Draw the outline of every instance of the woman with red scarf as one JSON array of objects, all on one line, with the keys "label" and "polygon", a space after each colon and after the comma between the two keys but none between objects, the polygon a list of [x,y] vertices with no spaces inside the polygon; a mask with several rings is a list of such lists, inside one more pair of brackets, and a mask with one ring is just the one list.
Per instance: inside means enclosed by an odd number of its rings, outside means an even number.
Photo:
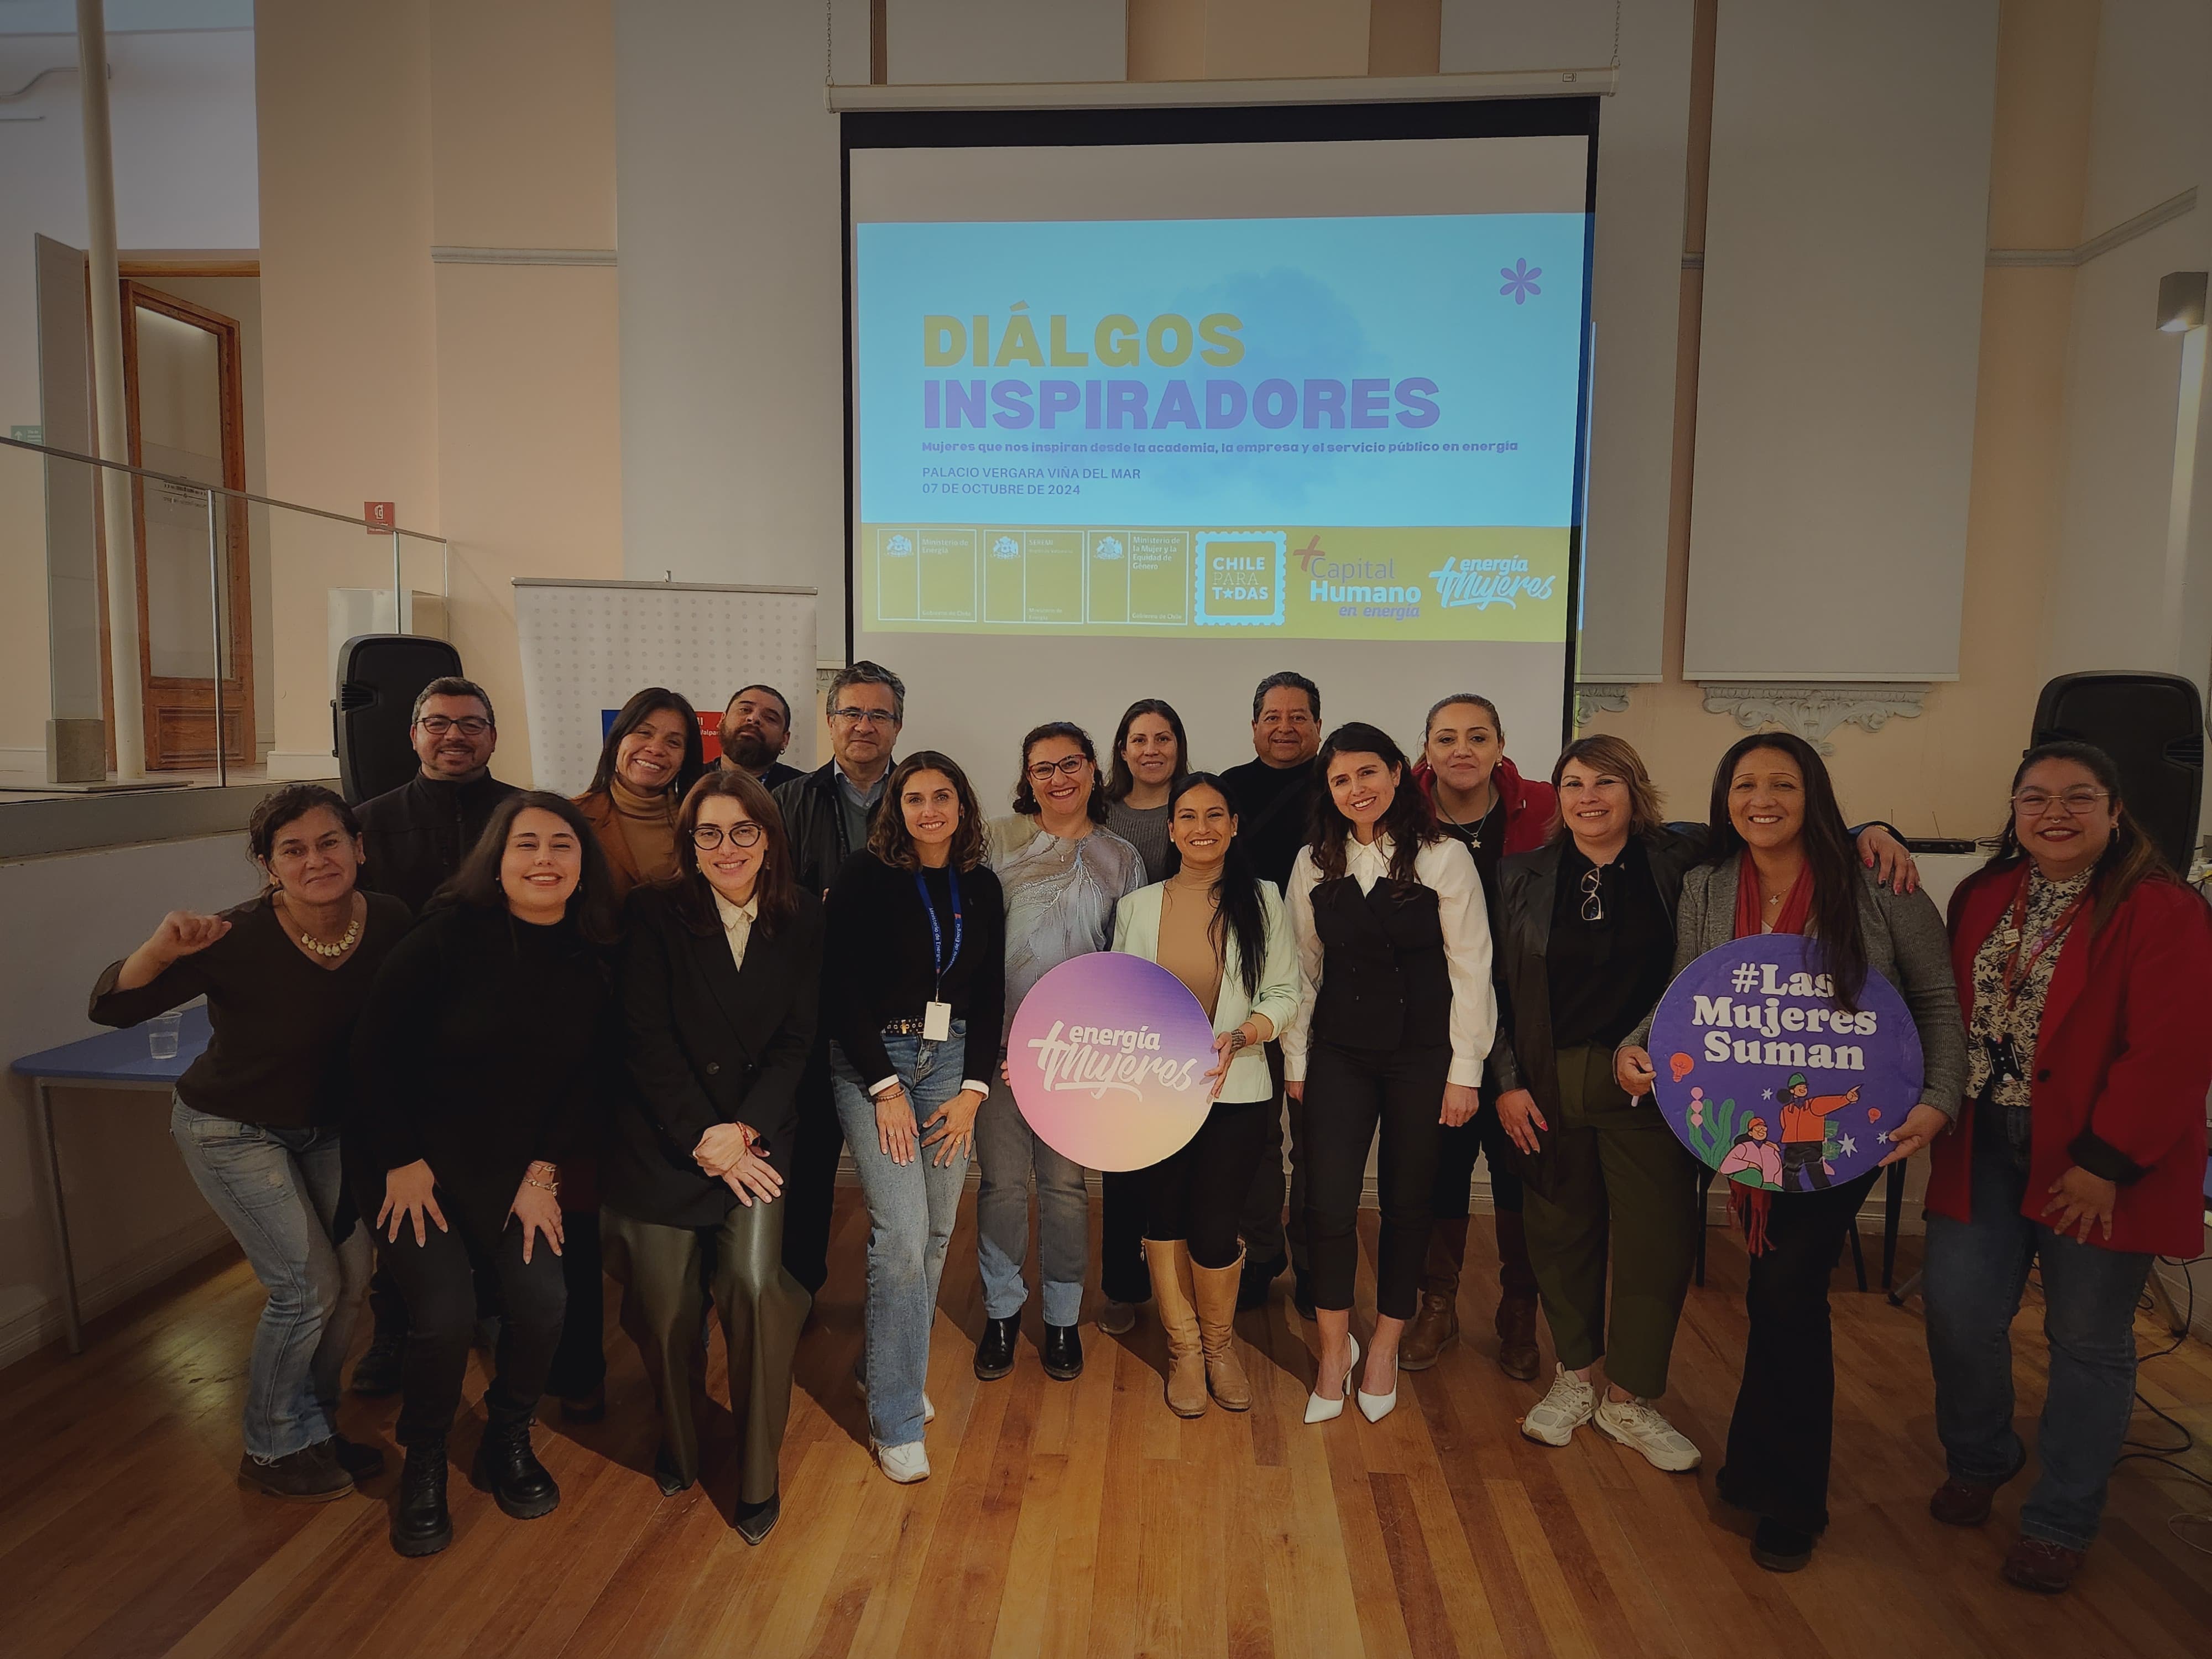
[{"label": "woman with red scarf", "polygon": [[[1958,1114],[1966,1071],[1965,1042],[1942,921],[1924,892],[1900,895],[1882,887],[1856,855],[1826,768],[1816,750],[1795,735],[1765,732],[1744,738],[1729,750],[1714,775],[1711,807],[1712,841],[1704,864],[1686,874],[1676,914],[1675,974],[1710,948],[1765,932],[1811,934],[1846,1006],[1855,1006],[1870,970],[1898,988],[1912,1014],[1924,1054],[1922,1097],[1893,1134],[1892,1163],[1926,1146]],[[1835,1382],[1827,1283],[1877,1171],[1836,1185],[1778,1196],[1748,1194],[1747,1329],[1743,1375],[1717,1489],[1726,1501],[1758,1516],[1753,1559],[1771,1571],[1804,1566],[1826,1522]],[[1655,1081],[1647,1020],[1616,1054],[1616,1080],[1630,1096],[1649,1095]]]},{"label": "woman with red scarf", "polygon": [[2123,811],[2118,775],[2108,755],[2085,744],[2054,743],[2030,750],[2014,778],[2011,816],[1991,861],[1955,892],[1949,915],[1953,963],[1967,1012],[1968,1097],[1956,1133],[1937,1143],[1929,1184],[1925,1300],[1937,1419],[1949,1475],[1929,1504],[1937,1521],[1967,1527],[1987,1521],[1996,1489],[2024,1468],[2027,1451],[2014,1430],[2010,1328],[2031,1262],[2041,1267],[2050,1376],[2036,1448],[2041,1468],[2002,1572],[2013,1584],[2051,1594],[2067,1589],[2095,1534],[2132,1411],[2136,1358],[2133,1317],[2154,1255],[2198,1253],[2207,1142],[2202,1109],[2212,1069],[2201,1035],[2203,994],[2212,982],[2212,915]]},{"label": "woman with red scarf", "polygon": [[[1540,1364],[1536,1341],[1537,1289],[1522,1228],[1522,1182],[1487,1090],[1484,1104],[1474,1120],[1443,1131],[1431,1200],[1435,1218],[1422,1275],[1419,1310],[1400,1348],[1400,1365],[1406,1370],[1426,1370],[1460,1334],[1456,1301],[1468,1233],[1472,1175],[1478,1158],[1488,1158],[1498,1257],[1500,1298],[1493,1322],[1499,1343],[1498,1363],[1505,1374],[1523,1382],[1536,1377]],[[1494,914],[1500,860],[1543,846],[1555,818],[1555,790],[1547,781],[1525,780],[1503,752],[1503,722],[1492,701],[1464,691],[1441,699],[1429,711],[1415,780],[1431,802],[1437,828],[1468,847]]]}]

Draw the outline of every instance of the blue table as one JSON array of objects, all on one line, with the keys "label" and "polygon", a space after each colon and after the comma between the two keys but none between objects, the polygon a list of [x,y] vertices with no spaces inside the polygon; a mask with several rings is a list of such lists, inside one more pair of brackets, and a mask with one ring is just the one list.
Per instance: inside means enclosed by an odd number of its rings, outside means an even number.
[{"label": "blue table", "polygon": [[36,1097],[62,1281],[65,1337],[70,1353],[82,1352],[82,1323],[51,1103],[51,1091],[54,1086],[71,1085],[169,1093],[179,1078],[207,1047],[210,1034],[207,1009],[198,1006],[183,1010],[175,1056],[160,1060],[150,1056],[148,1030],[143,1025],[100,1034],[17,1059],[10,1069],[31,1081]]}]

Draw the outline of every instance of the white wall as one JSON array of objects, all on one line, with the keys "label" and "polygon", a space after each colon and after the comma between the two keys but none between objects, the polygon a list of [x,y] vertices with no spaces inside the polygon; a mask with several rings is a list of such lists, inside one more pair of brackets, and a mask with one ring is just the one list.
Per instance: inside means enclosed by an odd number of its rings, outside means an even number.
[{"label": "white wall", "polygon": [[1063,82],[1123,80],[1126,73],[1128,27],[1125,0],[894,0],[887,6],[887,80],[903,84]]},{"label": "white wall", "polygon": [[[258,884],[240,833],[129,847],[0,865],[0,914],[11,949],[0,952],[0,1063],[95,1033],[85,1006],[100,969],[140,944],[168,908],[220,909],[252,896]],[[80,1292],[88,1316],[160,1281],[228,1236],[192,1185],[167,1135],[167,1097],[143,1091],[69,1090],[56,1095],[57,1127]],[[0,1087],[0,1367],[60,1334],[59,1272],[44,1193],[45,1151],[37,1134],[33,1091],[11,1072]]]}]

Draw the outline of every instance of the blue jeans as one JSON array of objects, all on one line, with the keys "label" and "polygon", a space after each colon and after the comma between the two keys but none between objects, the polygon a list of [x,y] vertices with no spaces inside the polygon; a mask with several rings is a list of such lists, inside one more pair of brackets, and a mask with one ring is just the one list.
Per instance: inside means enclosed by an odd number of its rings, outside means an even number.
[{"label": "blue jeans", "polygon": [[1936,1427],[1954,1478],[1984,1485],[1998,1485],[2024,1467],[2027,1450],[2013,1425],[2014,1403],[2010,1330],[2031,1262],[2040,1261],[2050,1376],[2037,1441],[2041,1472],[2020,1516],[2022,1534],[2075,1550],[2087,1549],[2097,1533],[2112,1470],[2121,1452],[2133,1407],[2136,1354],[2133,1316],[2152,1261],[2149,1255],[2119,1252],[2062,1236],[2020,1212],[2027,1186],[2023,1135],[2001,1120],[2011,1109],[1984,1107],[1977,1112],[1969,1222],[1929,1215],[1923,1288],[1929,1347],[1936,1380]]},{"label": "blue jeans", "polygon": [[988,1318],[999,1319],[1018,1316],[1027,1297],[1023,1274],[1029,1236],[1029,1191],[1032,1174],[1036,1181],[1043,1319],[1048,1325],[1071,1326],[1078,1323],[1088,1267],[1089,1200],[1083,1167],[1055,1151],[1030,1127],[1004,1081],[994,1081],[976,1123],[976,1157],[981,1176],[976,1208],[979,1259]]},{"label": "blue jeans", "polygon": [[342,1244],[331,1237],[343,1189],[339,1137],[336,1130],[261,1126],[200,1113],[179,1098],[173,1102],[172,1133],[196,1186],[234,1235],[268,1296],[252,1343],[243,1415],[244,1449],[257,1459],[269,1462],[325,1441],[335,1432],[341,1370],[360,1297],[369,1273],[370,1247],[367,1230],[356,1224]]},{"label": "blue jeans", "polygon": [[[830,1046],[831,1083],[838,1118],[860,1181],[870,1216],[864,1358],[872,1440],[880,1446],[915,1444],[923,1439],[923,1401],[930,1338],[939,1291],[968,1163],[964,1153],[939,1166],[932,1150],[918,1147],[913,1162],[901,1166],[880,1150],[875,1105],[863,1080],[839,1047]],[[961,1091],[966,1022],[954,1021],[950,1040],[931,1043],[916,1036],[887,1032],[883,1038],[887,1054],[916,1115],[916,1131]]]}]

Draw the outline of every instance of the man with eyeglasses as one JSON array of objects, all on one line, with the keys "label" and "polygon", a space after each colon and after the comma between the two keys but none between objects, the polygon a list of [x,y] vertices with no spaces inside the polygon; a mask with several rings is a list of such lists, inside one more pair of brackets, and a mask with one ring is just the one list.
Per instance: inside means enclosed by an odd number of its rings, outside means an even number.
[{"label": "man with eyeglasses", "polygon": [[[789,842],[796,878],[804,889],[823,896],[848,856],[866,848],[873,813],[881,803],[903,715],[904,684],[894,672],[864,659],[838,672],[831,681],[825,703],[833,758],[814,771],[786,782],[773,792]],[[825,1035],[818,1037],[798,1090],[798,1122],[785,1189],[784,1267],[812,1294],[825,1282],[836,1170],[844,1142],[832,1097]]]},{"label": "man with eyeglasses", "polygon": [[724,770],[748,771],[771,791],[805,775],[780,760],[790,742],[792,719],[787,700],[775,688],[757,683],[740,689],[730,700],[720,726],[720,768]]},{"label": "man with eyeglasses", "polygon": [[416,774],[399,787],[361,803],[356,808],[367,856],[360,885],[398,897],[418,914],[436,889],[453,873],[498,805],[516,788],[492,776],[489,768],[497,741],[495,720],[487,693],[470,679],[454,676],[434,679],[417,695],[409,731],[420,764]]},{"label": "man with eyeglasses", "polygon": [[[488,767],[496,745],[495,720],[488,694],[472,680],[453,675],[434,680],[417,695],[409,731],[420,767],[407,783],[356,805],[366,855],[359,887],[397,896],[418,915],[432,895],[456,870],[501,801],[517,788],[492,776]],[[399,1389],[409,1319],[396,1285],[380,1262],[368,1291],[375,1328],[371,1344],[352,1373],[352,1391],[368,1396],[389,1395]]]}]

